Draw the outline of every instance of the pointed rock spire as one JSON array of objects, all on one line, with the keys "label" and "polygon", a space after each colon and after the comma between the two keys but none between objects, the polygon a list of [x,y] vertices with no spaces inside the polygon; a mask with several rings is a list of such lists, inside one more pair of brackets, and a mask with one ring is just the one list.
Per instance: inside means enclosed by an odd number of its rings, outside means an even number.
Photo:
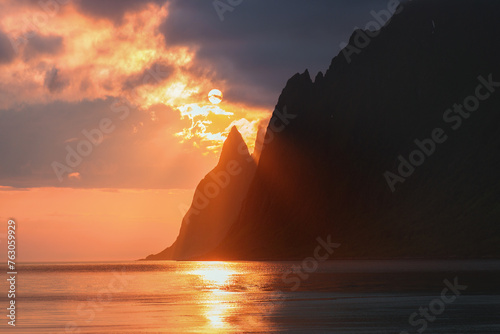
[{"label": "pointed rock spire", "polygon": [[247,146],[243,138],[237,128],[233,126],[228,136],[223,145],[219,161],[219,165],[223,165],[227,164],[231,160],[241,161],[242,159],[246,159],[250,157],[249,151]]}]

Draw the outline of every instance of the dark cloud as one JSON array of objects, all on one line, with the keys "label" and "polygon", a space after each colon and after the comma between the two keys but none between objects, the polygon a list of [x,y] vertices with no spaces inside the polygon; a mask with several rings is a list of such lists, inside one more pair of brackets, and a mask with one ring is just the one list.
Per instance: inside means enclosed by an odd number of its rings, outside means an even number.
[{"label": "dark cloud", "polygon": [[140,72],[130,76],[126,79],[122,89],[133,89],[136,87],[146,85],[157,85],[165,81],[174,71],[174,67],[159,61],[155,62],[147,68]]},{"label": "dark cloud", "polygon": [[68,86],[69,82],[67,79],[62,78],[60,74],[59,75],[59,70],[55,67],[51,68],[53,69],[47,71],[45,75],[44,82],[44,86],[52,93],[60,92],[61,91],[66,87]]},{"label": "dark cloud", "polygon": [[10,63],[15,57],[16,53],[7,35],[0,31],[0,64]]},{"label": "dark cloud", "polygon": [[[178,112],[164,105],[153,106],[148,110],[129,109],[127,118],[121,119],[124,114],[124,104],[115,104],[116,99],[109,98],[105,100],[86,101],[75,103],[55,102],[45,105],[33,105],[14,110],[0,110],[0,185],[23,188],[34,187],[124,188],[142,188],[191,189],[216,162],[215,158],[189,154],[173,135],[187,125],[180,121]],[[82,132],[97,129],[104,118],[108,118],[115,127],[99,145],[94,145],[90,154],[84,158],[72,171],[80,173],[80,179],[69,179],[65,172],[63,182],[59,182],[51,164],[55,161],[65,165],[69,147],[76,151],[80,142],[88,139]],[[150,118],[153,111],[155,115],[155,122]]]},{"label": "dark cloud", "polygon": [[191,45],[200,47],[198,55],[200,66],[215,66],[219,80],[227,80],[231,87],[225,94],[225,98],[269,106],[274,105],[282,88],[291,76],[308,68],[313,76],[319,71],[328,69],[332,58],[340,52],[339,43],[348,40],[355,26],[363,27],[374,18],[369,14],[371,10],[379,11],[387,8],[388,0],[341,1],[319,0],[306,1],[298,0],[260,0],[244,1],[232,10],[224,13],[224,21],[221,21],[211,1],[173,0],[169,7],[169,16],[159,30],[164,34],[167,45]]},{"label": "dark cloud", "polygon": [[54,35],[48,36],[35,35],[28,39],[26,48],[24,50],[24,56],[27,58],[31,58],[36,56],[40,54],[46,54],[51,55],[59,53],[63,48],[63,37]]},{"label": "dark cloud", "polygon": [[85,14],[95,17],[108,19],[116,23],[121,23],[122,20],[125,13],[140,10],[150,3],[156,3],[160,5],[164,4],[167,0],[111,0],[101,1],[79,0],[76,3],[78,9]]}]

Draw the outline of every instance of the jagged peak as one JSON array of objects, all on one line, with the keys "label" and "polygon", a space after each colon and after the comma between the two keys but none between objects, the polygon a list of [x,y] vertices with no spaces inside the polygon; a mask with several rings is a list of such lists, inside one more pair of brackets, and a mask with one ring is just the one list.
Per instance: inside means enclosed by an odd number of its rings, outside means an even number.
[{"label": "jagged peak", "polygon": [[323,80],[324,76],[322,72],[320,71],[319,71],[316,76],[314,82],[317,83],[321,82]]},{"label": "jagged peak", "polygon": [[297,73],[289,79],[278,100],[277,109],[281,110],[286,105],[293,105],[292,101],[301,95],[299,93],[306,91],[309,91],[309,89],[313,84],[308,70],[307,69],[302,73]]},{"label": "jagged peak", "polygon": [[298,84],[308,83],[312,83],[312,81],[308,70],[307,69],[302,73],[297,73],[289,79],[285,87],[285,91],[288,87],[293,86],[294,86]]},{"label": "jagged peak", "polygon": [[236,126],[233,126],[230,131],[223,145],[219,161],[219,165],[221,164],[225,164],[232,160],[239,160],[247,158],[250,156],[247,145],[243,138],[241,134],[238,130]]},{"label": "jagged peak", "polygon": [[228,136],[228,138],[231,136],[235,136],[240,135],[241,137],[241,135],[238,130],[236,126],[234,124],[233,127],[232,127]]},{"label": "jagged peak", "polygon": [[308,70],[307,68],[302,75],[302,77],[306,77],[310,80],[311,80],[309,71]]}]

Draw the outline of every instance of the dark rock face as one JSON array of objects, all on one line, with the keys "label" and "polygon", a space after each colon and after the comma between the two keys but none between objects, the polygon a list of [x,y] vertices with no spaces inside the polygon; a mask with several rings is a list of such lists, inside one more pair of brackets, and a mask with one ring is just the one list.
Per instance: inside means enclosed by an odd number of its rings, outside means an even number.
[{"label": "dark rock face", "polygon": [[146,260],[188,260],[198,257],[215,248],[225,236],[230,227],[236,220],[241,208],[242,203],[255,172],[256,166],[241,135],[234,126],[223,146],[218,165],[200,182],[195,192],[192,205],[183,220],[179,235],[172,245],[160,253],[148,256]]},{"label": "dark rock face", "polygon": [[[319,74],[313,83],[307,71],[291,78],[280,96],[262,151],[256,173],[239,216],[220,245],[202,258],[209,259],[291,259],[311,256],[318,236],[332,235],[332,240],[343,245],[336,250],[336,257],[374,258],[397,257],[500,257],[500,154],[500,24],[500,3],[493,1],[445,1],[416,0],[402,5],[399,12],[364,49],[356,47],[354,35],[349,45],[358,49],[349,63],[342,52],[335,58],[325,75]],[[284,108],[288,113],[296,116],[284,127],[272,130],[271,124],[281,122]]]}]

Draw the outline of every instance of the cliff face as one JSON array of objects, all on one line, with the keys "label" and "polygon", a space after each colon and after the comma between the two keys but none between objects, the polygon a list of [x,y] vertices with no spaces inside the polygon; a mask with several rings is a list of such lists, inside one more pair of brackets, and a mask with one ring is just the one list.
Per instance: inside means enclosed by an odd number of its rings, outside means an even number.
[{"label": "cliff face", "polygon": [[172,245],[160,253],[148,256],[146,260],[188,260],[198,257],[215,248],[225,236],[229,228],[235,221],[240,211],[242,203],[255,172],[256,166],[241,135],[234,126],[223,146],[219,163],[199,184],[196,189],[191,207],[184,217],[178,237]]},{"label": "cliff face", "polygon": [[[367,43],[360,43],[359,31],[354,34],[347,49],[333,60],[325,75],[319,74],[313,82],[307,71],[290,78],[280,97],[270,125],[257,170],[239,217],[221,244],[204,259],[289,259],[310,256],[318,236],[332,235],[332,240],[343,245],[336,251],[336,257],[500,257],[500,178],[497,173],[500,168],[500,64],[499,27],[500,3],[492,1],[443,1],[417,0],[402,5],[390,23]],[[284,127],[275,125],[283,121],[283,110],[292,116]]]}]

